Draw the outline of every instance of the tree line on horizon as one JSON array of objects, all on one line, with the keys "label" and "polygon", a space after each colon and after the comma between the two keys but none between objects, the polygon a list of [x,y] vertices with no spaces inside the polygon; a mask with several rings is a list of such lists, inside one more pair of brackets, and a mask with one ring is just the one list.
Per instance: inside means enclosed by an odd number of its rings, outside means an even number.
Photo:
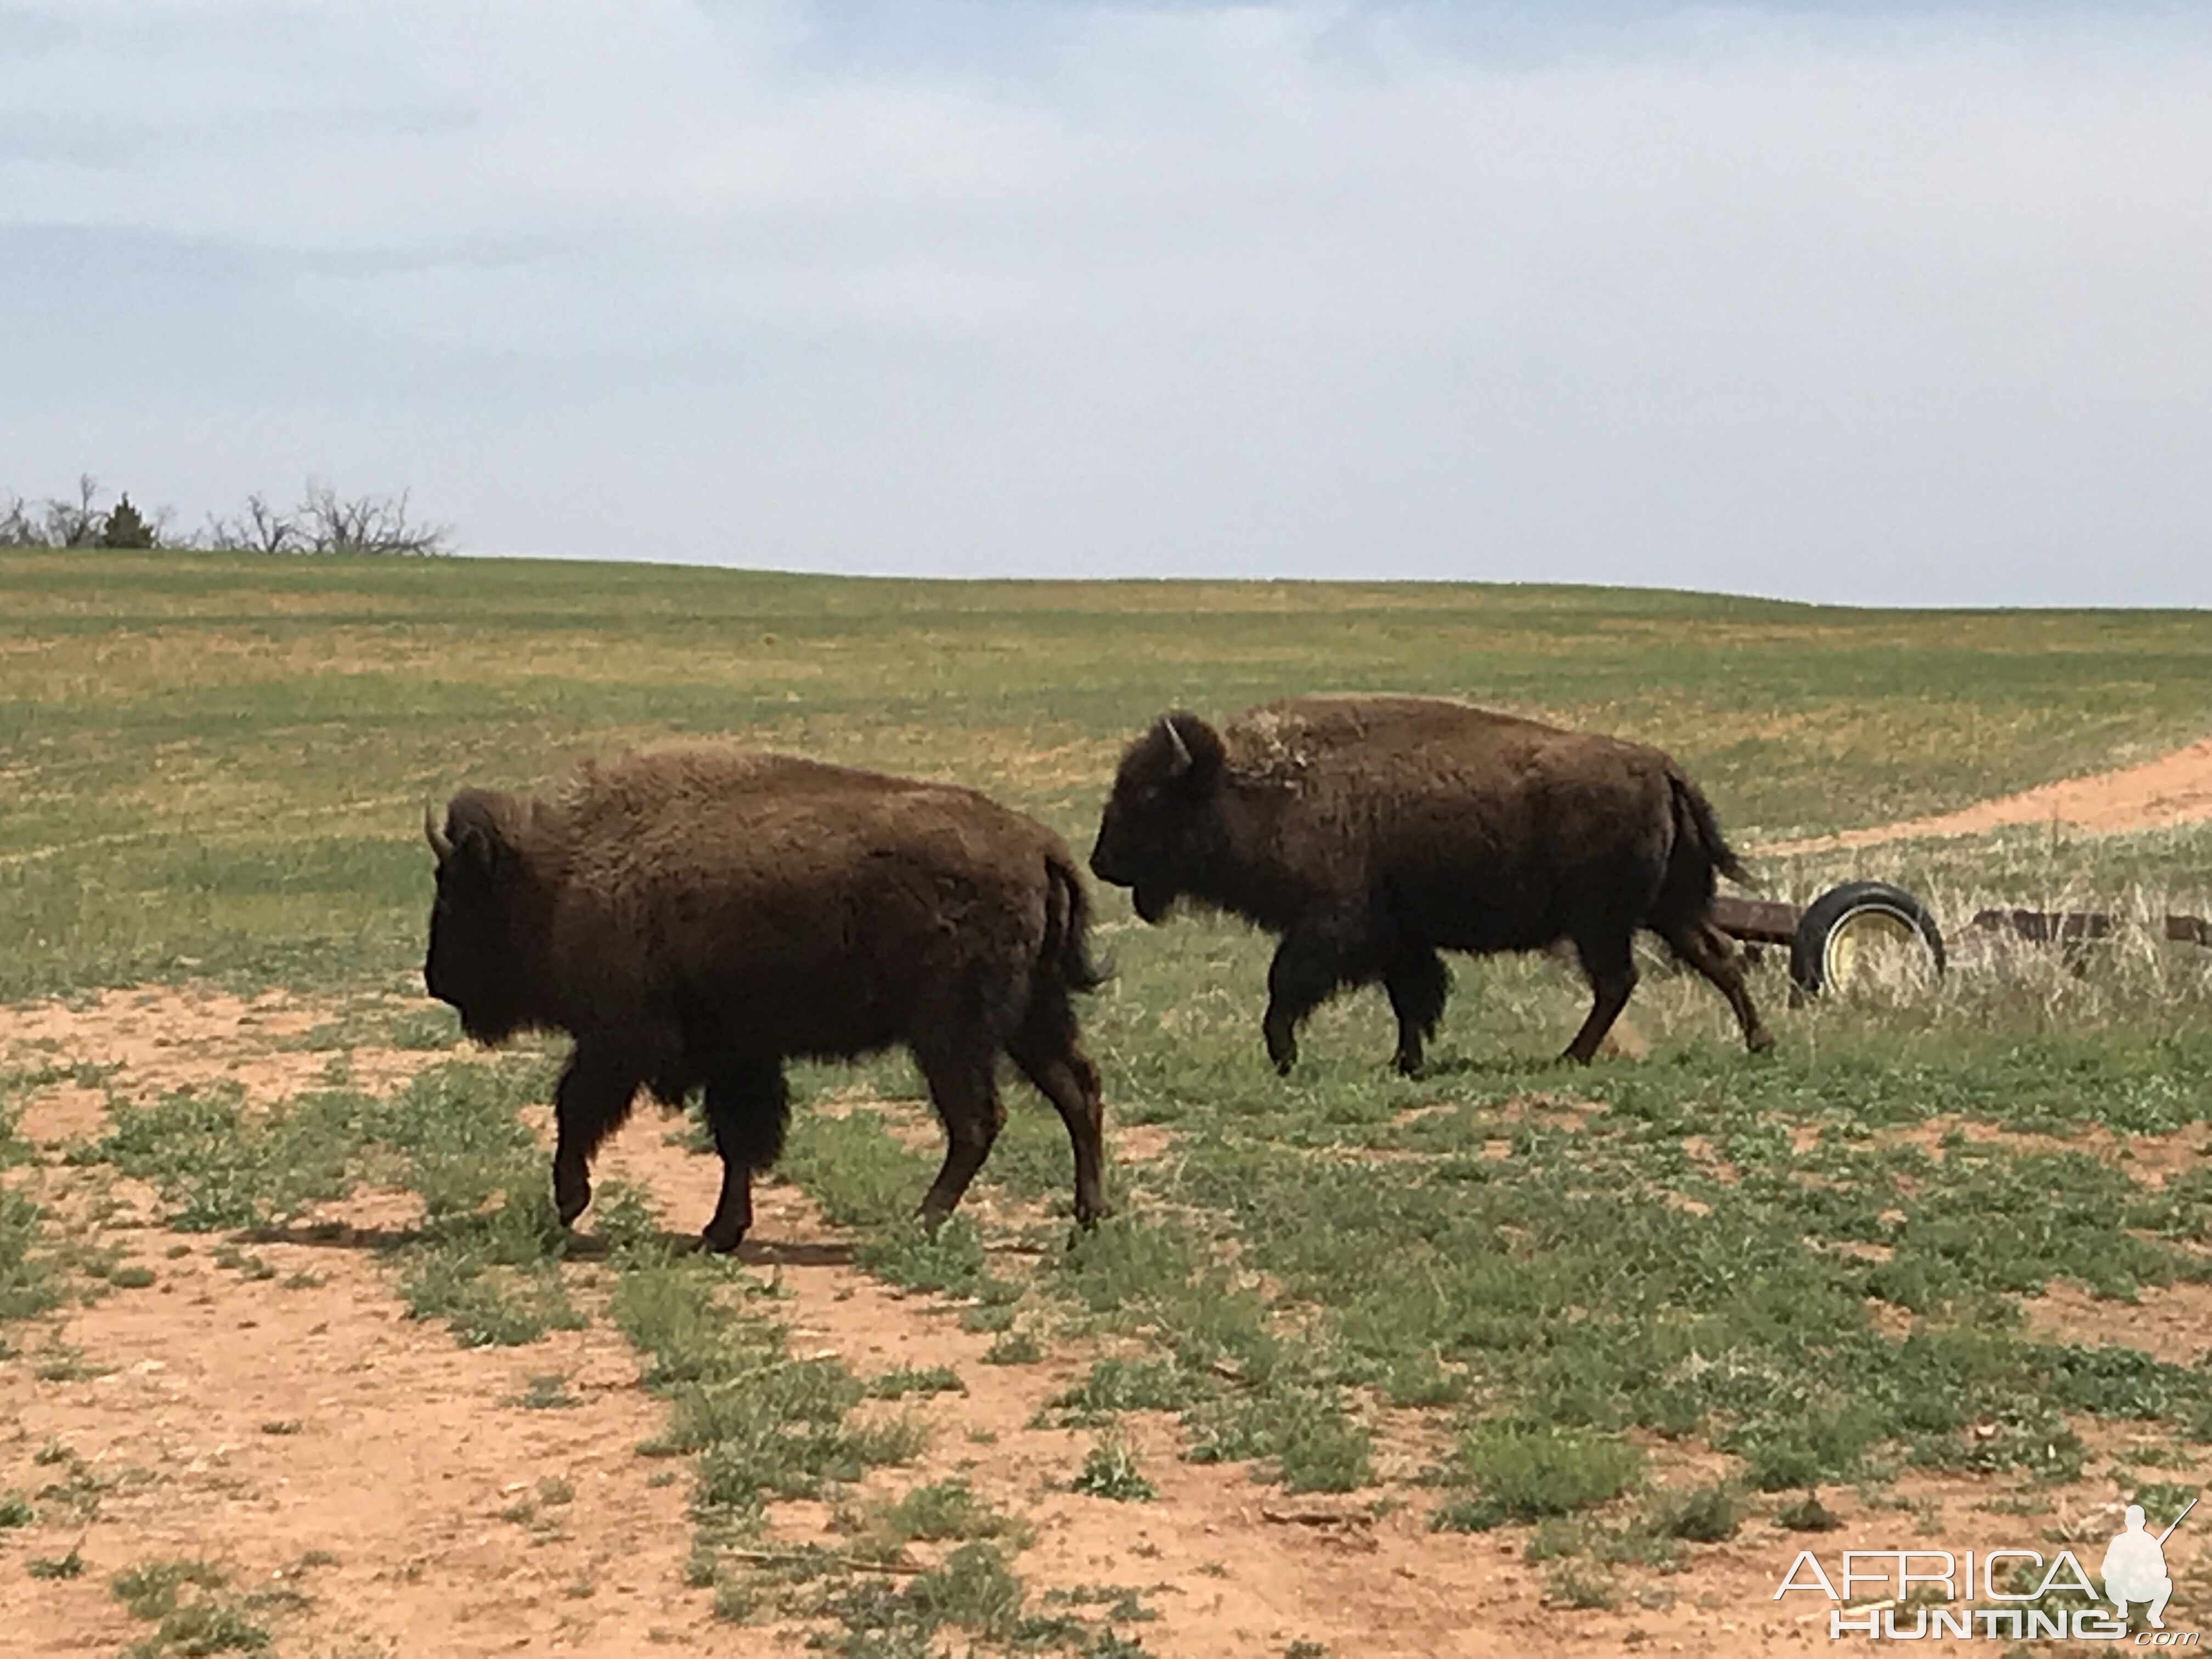
[{"label": "tree line on horizon", "polygon": [[36,501],[0,490],[0,547],[37,549],[187,549],[215,551],[423,556],[454,552],[453,526],[421,520],[413,515],[410,494],[344,495],[325,482],[310,478],[298,503],[287,508],[259,493],[249,494],[241,507],[229,516],[210,514],[198,534],[180,536],[174,531],[175,514],[165,506],[148,514],[131,501],[126,489],[107,504],[94,475],[80,474],[75,496],[49,496]]}]

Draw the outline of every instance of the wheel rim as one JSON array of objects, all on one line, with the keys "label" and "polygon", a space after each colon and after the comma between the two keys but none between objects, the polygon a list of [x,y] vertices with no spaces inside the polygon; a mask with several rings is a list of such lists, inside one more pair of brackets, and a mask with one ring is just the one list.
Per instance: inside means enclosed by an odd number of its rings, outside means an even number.
[{"label": "wheel rim", "polygon": [[1846,915],[1831,931],[1823,949],[1823,983],[1838,990],[1886,981],[1915,982],[1927,979],[1931,963],[1927,945],[1917,927],[1899,911],[1870,906]]}]

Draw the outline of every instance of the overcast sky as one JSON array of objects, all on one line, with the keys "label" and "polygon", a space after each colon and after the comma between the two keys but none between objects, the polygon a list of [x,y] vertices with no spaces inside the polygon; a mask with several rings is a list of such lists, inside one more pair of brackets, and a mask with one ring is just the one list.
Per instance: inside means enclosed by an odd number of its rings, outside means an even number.
[{"label": "overcast sky", "polygon": [[1616,581],[1873,603],[2212,604],[2212,3],[1647,5],[1604,1],[1307,5],[415,0],[0,0],[0,493],[55,494],[85,470],[191,524],[255,489],[294,495],[311,473],[348,492],[406,489],[470,550],[928,574],[1290,575]]}]

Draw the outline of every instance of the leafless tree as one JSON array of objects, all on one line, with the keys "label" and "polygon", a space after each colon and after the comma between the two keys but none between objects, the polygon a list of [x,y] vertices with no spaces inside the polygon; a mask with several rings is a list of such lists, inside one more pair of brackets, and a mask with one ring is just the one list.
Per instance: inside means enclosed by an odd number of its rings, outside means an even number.
[{"label": "leafless tree", "polygon": [[229,519],[210,515],[205,533],[206,544],[211,550],[223,551],[252,551],[273,554],[302,550],[308,543],[295,516],[271,507],[265,497],[257,493],[249,495],[241,513]]},{"label": "leafless tree", "polygon": [[71,548],[94,545],[100,540],[106,513],[97,505],[99,489],[98,480],[90,473],[80,474],[77,500],[73,502],[63,498],[49,498],[44,504],[44,544],[50,546]]},{"label": "leafless tree", "polygon": [[[310,478],[300,504],[287,510],[259,493],[249,495],[239,513],[229,515],[210,514],[198,540],[210,549],[222,551],[349,553],[393,556],[429,556],[452,552],[452,526],[420,521],[411,515],[410,495],[343,496],[327,483]],[[34,503],[14,494],[0,494],[0,547],[86,547],[100,545],[122,525],[131,532],[130,544],[143,545],[139,536],[149,536],[154,546],[172,545],[174,514],[166,507],[143,514],[124,496],[114,511],[100,506],[99,481],[88,473],[80,477],[76,501],[51,498]]]},{"label": "leafless tree", "polygon": [[0,498],[0,546],[30,547],[44,545],[43,526],[33,521],[29,514],[27,502],[20,495],[10,494]]},{"label": "leafless tree", "polygon": [[298,514],[307,544],[316,552],[412,556],[437,555],[450,550],[451,526],[421,523],[409,518],[409,492],[394,496],[362,495],[346,499],[326,483],[311,479]]}]

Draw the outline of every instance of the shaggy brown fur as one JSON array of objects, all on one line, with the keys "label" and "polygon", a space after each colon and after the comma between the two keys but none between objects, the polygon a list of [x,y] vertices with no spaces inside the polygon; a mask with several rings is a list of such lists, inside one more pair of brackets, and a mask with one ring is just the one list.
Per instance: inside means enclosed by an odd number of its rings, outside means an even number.
[{"label": "shaggy brown fur", "polygon": [[1414,1073],[1445,1003],[1449,982],[1439,947],[1481,953],[1572,945],[1592,988],[1594,1005],[1566,1056],[1588,1062],[1629,998],[1637,979],[1630,944],[1638,927],[1650,927],[1726,995],[1753,1051],[1771,1042],[1746,993],[1740,957],[1710,918],[1717,872],[1744,878],[1704,797],[1660,750],[1433,698],[1363,696],[1287,699],[1244,712],[1219,732],[1187,711],[1164,715],[1126,751],[1090,862],[1100,880],[1132,889],[1139,915],[1156,923],[1183,896],[1236,914],[1282,938],[1270,970],[1265,1041],[1279,1071],[1293,1064],[1298,1024],[1338,988],[1382,981],[1399,1023],[1396,1066]]},{"label": "shaggy brown fur", "polygon": [[789,1056],[852,1057],[903,1043],[916,1060],[948,1135],[947,1154],[921,1210],[933,1226],[956,1206],[1003,1123],[994,1065],[1003,1051],[1059,1110],[1074,1147],[1076,1217],[1086,1225],[1103,1212],[1100,1094],[1097,1072],[1080,1048],[1070,995],[1101,982],[1087,953],[1088,902],[1070,851],[1050,830],[979,794],[780,756],[704,746],[641,753],[584,767],[556,789],[536,797],[468,789],[453,798],[442,828],[425,823],[439,865],[424,981],[479,1042],[497,1042],[524,1029],[561,1030],[575,1040],[556,1094],[555,1197],[568,1224],[588,1205],[591,1155],[628,1115],[640,1087],[672,1105],[699,1087],[725,1170],[720,1199],[704,1237],[714,1249],[733,1249],[751,1221],[750,1177],[779,1156],[788,1114],[782,1066]]}]

